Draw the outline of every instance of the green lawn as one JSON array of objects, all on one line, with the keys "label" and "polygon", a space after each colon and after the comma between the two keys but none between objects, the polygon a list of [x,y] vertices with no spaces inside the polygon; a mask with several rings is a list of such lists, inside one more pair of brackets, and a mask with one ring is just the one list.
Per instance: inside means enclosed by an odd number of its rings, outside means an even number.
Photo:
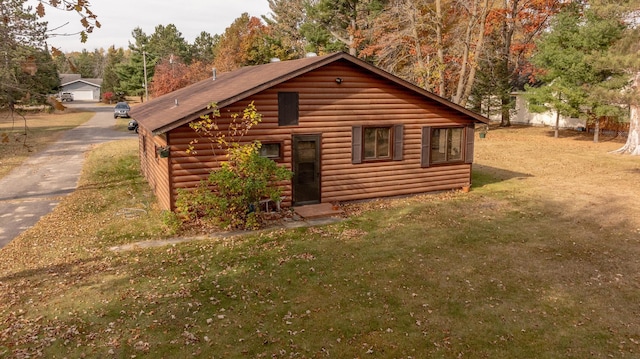
[{"label": "green lawn", "polygon": [[[312,358],[535,358],[636,357],[640,351],[640,223],[619,196],[637,192],[631,181],[640,173],[639,159],[606,155],[615,143],[594,145],[583,139],[567,137],[554,141],[541,129],[492,130],[485,141],[478,141],[473,185],[471,193],[452,192],[344,205],[349,218],[329,226],[274,230],[224,238],[201,239],[175,245],[122,252],[110,251],[111,246],[176,235],[139,174],[135,139],[102,145],[89,155],[79,190],[70,196],[51,214],[0,252],[0,357],[25,357],[210,358]],[[602,183],[616,184],[615,192]],[[558,166],[571,174],[561,175]]]},{"label": "green lawn", "polygon": [[91,112],[75,112],[69,110],[64,112],[50,113],[29,113],[23,116],[16,113],[0,112],[0,153],[0,177],[4,176],[30,156],[42,150],[56,141],[63,131],[74,128],[90,119],[95,114]]}]

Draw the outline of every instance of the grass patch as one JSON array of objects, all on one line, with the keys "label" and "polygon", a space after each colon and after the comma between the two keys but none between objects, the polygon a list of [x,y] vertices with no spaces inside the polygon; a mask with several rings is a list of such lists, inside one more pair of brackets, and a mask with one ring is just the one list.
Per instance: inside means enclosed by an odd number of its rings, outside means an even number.
[{"label": "grass patch", "polygon": [[[135,139],[102,145],[89,156],[79,190],[67,197],[55,211],[0,252],[0,356],[91,357],[304,357],[481,358],[634,357],[640,348],[640,326],[635,319],[640,298],[639,226],[632,220],[623,225],[599,211],[587,211],[589,204],[577,190],[567,197],[567,185],[550,195],[543,169],[510,167],[511,157],[502,165],[483,153],[493,142],[478,146],[482,171],[475,172],[473,190],[467,194],[453,192],[347,205],[348,220],[333,225],[286,230],[280,229],[221,239],[206,239],[168,246],[114,253],[109,246],[174,235],[165,225],[146,184],[138,174]],[[622,157],[616,163],[603,154],[588,151],[586,157],[609,172],[632,180],[637,163]],[[498,147],[524,136],[518,128],[511,133],[492,132]],[[598,171],[589,170],[590,178],[574,173],[584,187],[598,182]],[[614,200],[616,210],[628,210]],[[524,144],[521,152],[530,153]]]},{"label": "grass patch", "polygon": [[86,122],[95,114],[91,112],[74,112],[69,110],[62,113],[28,113],[24,117],[17,114],[12,115],[7,112],[0,112],[0,150],[3,154],[0,158],[0,177],[6,176],[13,168],[18,166],[30,156],[41,151],[55,142],[63,132]]},{"label": "grass patch", "polygon": [[133,132],[129,130],[128,129],[128,124],[131,119],[129,118],[124,118],[118,117],[120,118],[115,119],[115,124],[114,129],[119,131],[126,132]]}]

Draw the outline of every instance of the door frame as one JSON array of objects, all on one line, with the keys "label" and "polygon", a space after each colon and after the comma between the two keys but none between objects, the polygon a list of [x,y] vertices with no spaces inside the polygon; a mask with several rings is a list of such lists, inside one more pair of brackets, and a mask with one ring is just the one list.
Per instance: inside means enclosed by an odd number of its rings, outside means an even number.
[{"label": "door frame", "polygon": [[[311,134],[292,134],[292,147],[291,166],[294,173],[291,181],[292,185],[292,206],[296,206],[321,203],[322,192],[321,153],[322,138],[321,133],[315,133]],[[296,202],[296,175],[295,171],[296,167],[296,149],[298,141],[316,141],[316,160],[317,170],[315,176],[318,182],[317,199],[311,200],[310,201]]]}]

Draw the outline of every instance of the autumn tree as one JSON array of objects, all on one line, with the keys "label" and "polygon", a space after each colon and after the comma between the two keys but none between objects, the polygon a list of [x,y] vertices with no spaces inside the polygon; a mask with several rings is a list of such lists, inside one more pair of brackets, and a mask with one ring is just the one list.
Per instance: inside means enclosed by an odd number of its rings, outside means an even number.
[{"label": "autumn tree", "polygon": [[460,104],[464,105],[474,83],[477,59],[482,50],[486,18],[492,1],[486,0],[463,1],[443,0],[428,1],[424,0],[400,0],[389,3],[384,12],[376,17],[370,36],[372,42],[359,53],[374,58],[377,65],[407,80]]},{"label": "autumn tree", "polygon": [[[548,26],[550,19],[561,9],[565,2],[561,0],[500,0],[501,4],[490,12],[488,16],[487,43],[484,54],[484,66],[480,71],[489,71],[493,74],[490,79],[493,83],[486,88],[494,88],[498,92],[487,95],[499,98],[501,121],[501,126],[510,126],[510,111],[512,107],[512,91],[522,89],[533,71],[528,60],[535,49],[535,41]],[[484,83],[477,83],[478,86],[484,86]]]},{"label": "autumn tree", "polygon": [[[485,33],[487,26],[487,21],[488,15],[493,7],[494,0],[475,0],[473,1],[457,1],[455,6],[461,10],[461,17],[465,19],[460,43],[459,55],[457,63],[458,67],[455,73],[457,76],[457,83],[455,87],[455,93],[452,94],[451,100],[455,103],[465,106],[471,94],[475,81],[478,68],[478,59],[481,58],[485,43]],[[440,55],[440,61],[444,60]]]},{"label": "autumn tree", "polygon": [[151,94],[155,97],[168,93],[187,86],[189,83],[187,76],[188,68],[183,62],[177,58],[175,59],[166,59],[156,65],[153,80],[151,83],[149,90]]},{"label": "autumn tree", "polygon": [[268,29],[258,17],[250,17],[247,12],[238,17],[225,31],[221,36],[214,50],[214,67],[218,70],[224,72],[234,70],[243,66],[254,65],[266,63],[273,57],[266,40],[268,33]]},{"label": "autumn tree", "polygon": [[433,32],[428,22],[424,21],[427,15],[432,9],[426,0],[413,1],[409,0],[401,0],[389,4],[388,8],[378,16],[371,30],[371,37],[376,39],[360,52],[361,56],[375,58],[378,66],[402,78],[428,90],[433,91],[437,85],[444,64],[439,62],[437,57],[433,56],[435,48],[431,40]]},{"label": "autumn tree", "polygon": [[163,95],[195,83],[199,81],[212,76],[210,64],[199,61],[193,61],[188,65],[183,62],[177,57],[170,57],[165,59],[155,66],[154,76],[149,89],[151,94],[155,97]]}]

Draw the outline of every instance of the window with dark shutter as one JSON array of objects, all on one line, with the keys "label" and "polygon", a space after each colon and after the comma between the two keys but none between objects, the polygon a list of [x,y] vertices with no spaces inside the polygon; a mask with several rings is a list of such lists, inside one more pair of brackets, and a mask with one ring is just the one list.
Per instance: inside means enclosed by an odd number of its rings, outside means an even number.
[{"label": "window with dark shutter", "polygon": [[430,167],[431,162],[430,161],[431,136],[431,127],[422,127],[422,136],[421,159],[421,167]]},{"label": "window with dark shutter", "polygon": [[372,161],[373,160],[389,160],[391,157],[391,127],[364,127],[362,139],[364,151],[364,160]]},{"label": "window with dark shutter", "polygon": [[278,122],[279,126],[293,126],[298,125],[299,117],[299,94],[296,92],[278,92]]},{"label": "window with dark shutter", "polygon": [[354,126],[352,129],[352,164],[361,163],[365,161],[383,161],[387,160],[401,161],[403,158],[403,136],[404,125],[396,125],[392,126],[377,127],[369,126]]},{"label": "window with dark shutter", "polygon": [[469,127],[423,127],[422,132],[421,166],[424,167],[441,164],[460,163],[471,163],[466,161],[472,160],[473,154],[473,142],[469,143]]},{"label": "window with dark shutter", "polygon": [[474,151],[474,139],[475,131],[474,126],[467,126],[465,135],[466,139],[465,162],[465,163],[469,164],[473,163]]},{"label": "window with dark shutter", "polygon": [[393,131],[394,138],[393,159],[395,161],[401,161],[403,158],[403,133],[404,125],[395,125]]},{"label": "window with dark shutter", "polygon": [[362,126],[354,126],[352,129],[352,163],[357,164],[362,163]]}]

